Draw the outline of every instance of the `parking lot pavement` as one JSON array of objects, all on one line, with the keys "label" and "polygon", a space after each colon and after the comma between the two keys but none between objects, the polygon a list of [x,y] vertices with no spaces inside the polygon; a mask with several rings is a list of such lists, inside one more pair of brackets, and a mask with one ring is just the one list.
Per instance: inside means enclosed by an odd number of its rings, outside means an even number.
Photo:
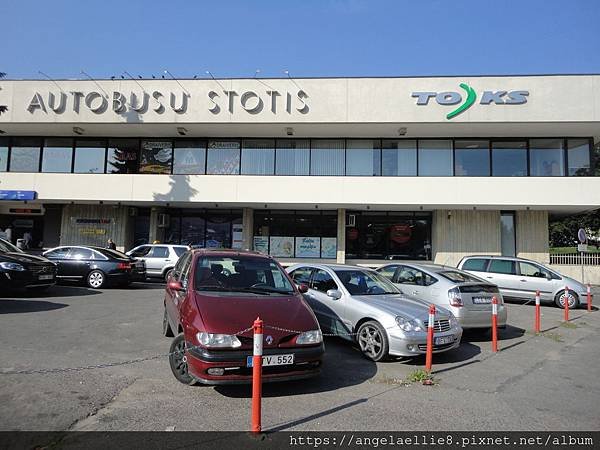
[{"label": "parking lot pavement", "polygon": [[[532,305],[509,304],[509,326],[500,332],[500,353],[492,354],[488,333],[465,332],[460,349],[433,357],[434,387],[406,382],[414,371],[424,367],[424,358],[373,363],[363,358],[352,345],[338,338],[327,338],[325,363],[321,377],[309,380],[264,385],[263,430],[599,430],[600,420],[600,388],[596,380],[600,367],[600,312],[572,311],[569,326],[562,325],[563,311],[551,306],[542,306],[542,336],[532,334],[534,309]],[[250,419],[250,386],[190,387],[179,384],[171,374],[166,357],[149,361],[107,368],[32,375],[0,375],[0,429],[7,430],[163,430],[173,426],[177,430],[248,430]],[[45,294],[31,298],[24,295],[0,298],[0,331],[3,341],[0,371],[94,365],[168,353],[170,340],[161,336],[163,286],[158,283],[133,284],[132,288],[96,291],[74,286],[59,286]],[[600,299],[600,288],[594,291]]]}]

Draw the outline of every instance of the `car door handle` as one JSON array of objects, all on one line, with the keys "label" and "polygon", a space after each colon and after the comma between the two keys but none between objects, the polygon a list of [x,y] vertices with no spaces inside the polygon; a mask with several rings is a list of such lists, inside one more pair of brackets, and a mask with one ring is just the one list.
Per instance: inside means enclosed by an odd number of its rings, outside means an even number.
[{"label": "car door handle", "polygon": [[493,279],[493,277],[492,276],[488,276],[485,278],[489,279]]},{"label": "car door handle", "polygon": [[418,293],[418,291],[414,291],[413,290],[412,295],[417,295]]}]

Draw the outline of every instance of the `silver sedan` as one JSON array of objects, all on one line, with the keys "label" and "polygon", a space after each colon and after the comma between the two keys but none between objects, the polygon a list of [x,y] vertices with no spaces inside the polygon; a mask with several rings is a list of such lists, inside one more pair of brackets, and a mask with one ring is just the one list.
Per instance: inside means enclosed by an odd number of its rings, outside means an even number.
[{"label": "silver sedan", "polygon": [[[307,285],[308,291],[303,295],[315,313],[324,332],[336,334],[348,340],[356,340],[361,350],[366,357],[374,361],[385,359],[388,355],[399,356],[413,356],[425,353],[428,321],[429,305],[419,300],[407,298],[388,280],[373,270],[355,266],[327,264],[307,264],[290,265],[287,270],[297,285]],[[453,349],[459,346],[462,335],[462,329],[450,311],[437,307],[434,324],[434,352],[441,352]]]},{"label": "silver sedan", "polygon": [[498,325],[503,328],[507,322],[507,310],[504,304],[502,295],[496,285],[466,272],[450,267],[432,264],[402,263],[393,263],[381,267],[376,270],[392,281],[406,294],[449,309],[459,321],[460,325],[465,329],[469,328],[490,329],[492,319],[492,297],[496,297],[498,301]]}]

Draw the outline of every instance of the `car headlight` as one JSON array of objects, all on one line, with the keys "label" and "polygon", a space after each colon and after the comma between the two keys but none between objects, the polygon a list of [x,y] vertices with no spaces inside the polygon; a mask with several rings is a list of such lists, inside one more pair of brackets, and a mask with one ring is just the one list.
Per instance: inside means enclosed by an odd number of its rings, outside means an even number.
[{"label": "car headlight", "polygon": [[217,334],[202,332],[198,332],[196,336],[199,343],[204,346],[214,348],[237,348],[241,346],[241,342],[235,335]]},{"label": "car headlight", "polygon": [[449,324],[451,328],[457,328],[459,325],[458,321],[454,315],[450,315],[449,318]]},{"label": "car headlight", "polygon": [[296,339],[296,344],[300,345],[317,344],[322,342],[322,335],[321,330],[317,329],[318,330],[312,330],[304,332],[298,335]]},{"label": "car headlight", "polygon": [[0,262],[0,267],[6,270],[17,271],[26,271],[25,267],[20,264],[11,262]]},{"label": "car headlight", "polygon": [[414,319],[410,320],[405,318],[401,316],[396,316],[395,320],[400,329],[406,332],[412,332],[425,331],[421,324]]}]

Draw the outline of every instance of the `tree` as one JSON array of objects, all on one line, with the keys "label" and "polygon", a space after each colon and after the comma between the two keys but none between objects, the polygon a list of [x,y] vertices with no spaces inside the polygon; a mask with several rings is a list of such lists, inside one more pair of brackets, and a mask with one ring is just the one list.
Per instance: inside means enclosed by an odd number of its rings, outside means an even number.
[{"label": "tree", "polygon": [[[0,116],[3,112],[4,114],[8,109],[6,105],[0,105]],[[4,78],[6,75],[6,73],[2,72],[0,72],[0,78]],[[2,89],[0,86],[0,90]]]}]

